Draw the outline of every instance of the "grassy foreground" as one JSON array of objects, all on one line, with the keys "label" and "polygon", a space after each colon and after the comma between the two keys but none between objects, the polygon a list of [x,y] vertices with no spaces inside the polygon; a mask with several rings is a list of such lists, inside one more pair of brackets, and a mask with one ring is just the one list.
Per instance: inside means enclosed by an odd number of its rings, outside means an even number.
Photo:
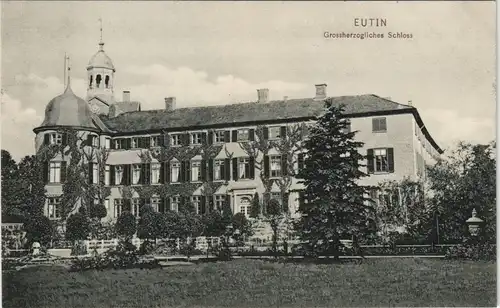
[{"label": "grassy foreground", "polygon": [[146,270],[114,270],[71,273],[60,267],[31,268],[3,275],[3,308],[34,307],[159,307],[184,306],[251,307],[287,306],[301,307],[378,306],[423,306],[496,306],[496,264],[492,262],[466,262],[429,259],[371,259],[359,264],[280,264],[261,261],[243,260]]}]

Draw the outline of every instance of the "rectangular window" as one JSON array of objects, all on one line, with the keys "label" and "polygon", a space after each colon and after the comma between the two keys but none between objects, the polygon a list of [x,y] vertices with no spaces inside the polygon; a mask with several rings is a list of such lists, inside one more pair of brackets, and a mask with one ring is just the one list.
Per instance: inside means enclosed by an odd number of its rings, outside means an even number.
[{"label": "rectangular window", "polygon": [[183,135],[179,134],[173,134],[172,136],[171,134],[170,142],[171,146],[177,146],[181,145],[181,136]]},{"label": "rectangular window", "polygon": [[192,196],[191,199],[191,201],[195,209],[197,214],[203,214],[201,201],[201,197],[199,196]]},{"label": "rectangular window", "polygon": [[237,130],[237,141],[247,141],[249,138],[249,129],[241,129]]},{"label": "rectangular window", "polygon": [[223,207],[225,200],[225,196],[223,195],[216,195],[214,196],[215,200],[215,205],[216,209],[221,210]]},{"label": "rectangular window", "polygon": [[114,140],[115,146],[114,148],[117,149],[122,149],[122,144],[121,139],[116,139]]},{"label": "rectangular window", "polygon": [[92,184],[98,184],[99,182],[99,172],[98,165],[95,163],[93,163],[92,166]]},{"label": "rectangular window", "polygon": [[281,137],[281,127],[279,126],[275,126],[273,127],[269,127],[269,139],[280,139]]},{"label": "rectangular window", "polygon": [[137,198],[133,198],[132,201],[132,214],[136,217],[138,218],[140,213],[141,201],[141,199]]},{"label": "rectangular window", "polygon": [[372,131],[375,132],[386,132],[387,130],[387,125],[385,116],[380,118],[373,118],[372,121]]},{"label": "rectangular window", "polygon": [[50,163],[49,178],[49,182],[52,183],[60,183],[61,169],[61,162],[52,162]]},{"label": "rectangular window", "polygon": [[194,161],[192,162],[191,163],[191,181],[194,182],[201,181],[201,162],[199,161]]},{"label": "rectangular window", "polygon": [[115,185],[121,185],[121,184],[123,177],[123,166],[119,165],[115,166]]},{"label": "rectangular window", "polygon": [[133,137],[131,141],[131,147],[132,149],[139,148],[139,138],[135,137]]},{"label": "rectangular window", "polygon": [[161,199],[159,198],[151,198],[151,205],[153,209],[155,212],[159,212],[160,205]]},{"label": "rectangular window", "polygon": [[123,210],[124,200],[122,199],[114,199],[114,217],[116,217],[120,216]]},{"label": "rectangular window", "polygon": [[191,139],[191,144],[195,145],[199,145],[202,144],[202,133],[200,132],[196,132],[198,133],[191,133],[190,137]]},{"label": "rectangular window", "polygon": [[375,149],[374,152],[374,160],[375,172],[387,172],[389,171],[388,164],[388,159],[387,150],[385,149]]},{"label": "rectangular window", "polygon": [[281,163],[281,156],[270,156],[270,176],[273,177],[280,177],[282,176]]},{"label": "rectangular window", "polygon": [[230,140],[225,140],[225,131],[216,131],[214,135],[215,135],[215,143],[222,143],[227,142]]},{"label": "rectangular window", "polygon": [[173,196],[175,197],[171,197],[171,206],[170,210],[178,212],[179,208],[180,201],[180,197],[178,196]]},{"label": "rectangular window", "polygon": [[160,140],[161,136],[152,136],[151,139],[151,147],[157,147],[161,145]]},{"label": "rectangular window", "polygon": [[53,144],[58,144],[58,145],[62,144],[62,134],[58,133],[51,133],[50,136],[50,143]]},{"label": "rectangular window", "polygon": [[281,193],[279,192],[271,192],[270,196],[272,200],[273,199],[274,199],[280,203],[278,204],[282,204],[282,200]]},{"label": "rectangular window", "polygon": [[214,180],[223,180],[224,178],[224,167],[225,169],[224,163],[224,159],[219,159],[214,161]]},{"label": "rectangular window", "polygon": [[247,217],[249,217],[250,213],[251,207],[250,205],[241,205],[240,208],[240,213],[244,214]]},{"label": "rectangular window", "polygon": [[105,165],[105,185],[110,185],[110,167],[109,165]]},{"label": "rectangular window", "polygon": [[105,147],[106,149],[110,149],[111,147],[111,138],[107,137],[105,139]]},{"label": "rectangular window", "polygon": [[151,166],[151,184],[159,184],[160,182],[160,174],[161,164],[159,163],[152,163]]},{"label": "rectangular window", "polygon": [[238,161],[238,177],[241,179],[249,179],[250,177],[250,169],[249,158],[239,158]]},{"label": "rectangular window", "polygon": [[52,197],[48,198],[48,218],[51,219],[57,219],[61,218],[60,208],[60,204],[61,198],[57,197]]},{"label": "rectangular window", "polygon": [[174,183],[179,182],[180,179],[181,165],[179,162],[172,162],[171,165],[171,182]]},{"label": "rectangular window", "polygon": [[139,164],[134,164],[132,168],[132,184],[139,184],[139,182],[141,175],[141,165]]}]

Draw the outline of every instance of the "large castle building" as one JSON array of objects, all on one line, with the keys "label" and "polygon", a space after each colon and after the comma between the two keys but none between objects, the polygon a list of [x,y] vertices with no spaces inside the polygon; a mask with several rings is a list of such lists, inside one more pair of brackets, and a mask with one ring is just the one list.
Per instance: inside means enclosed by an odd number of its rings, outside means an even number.
[{"label": "large castle building", "polygon": [[[249,215],[252,200],[257,193],[262,200],[266,197],[277,199],[295,216],[299,205],[301,185],[293,175],[302,167],[304,154],[295,150],[305,135],[305,128],[324,112],[324,100],[331,99],[333,104],[345,106],[345,117],[349,119],[350,130],[358,131],[355,138],[363,143],[362,153],[367,156],[365,171],[369,176],[363,179],[361,184],[374,185],[384,180],[421,179],[425,177],[425,165],[433,163],[442,152],[428,131],[415,107],[371,94],[350,96],[328,97],[326,83],[311,87],[311,97],[269,100],[269,89],[258,89],[256,101],[226,105],[177,108],[175,97],[165,98],[164,109],[143,111],[139,102],[131,100],[131,93],[125,90],[121,101],[116,100],[114,91],[116,70],[101,41],[97,52],[90,60],[87,67],[87,97],[83,99],[74,94],[69,80],[65,92],[48,102],[43,123],[34,129],[36,149],[52,144],[65,145],[67,141],[60,129],[70,128],[77,131],[85,149],[105,149],[108,153],[106,161],[92,158],[88,166],[88,180],[97,185],[102,181],[111,191],[104,201],[108,220],[114,220],[125,210],[139,217],[141,205],[150,204],[158,211],[177,210],[182,203],[188,201],[194,205],[196,211],[201,214],[221,207],[224,202],[228,202],[233,212]],[[70,158],[59,152],[47,162],[44,172],[47,194],[45,213],[50,219],[60,219],[60,207],[62,188]]]}]

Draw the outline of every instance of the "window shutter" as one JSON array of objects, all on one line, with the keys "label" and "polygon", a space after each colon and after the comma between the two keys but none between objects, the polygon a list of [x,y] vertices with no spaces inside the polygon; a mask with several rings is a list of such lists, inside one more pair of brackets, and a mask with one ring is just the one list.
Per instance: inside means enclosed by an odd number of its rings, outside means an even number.
[{"label": "window shutter", "polygon": [[[225,196],[225,202],[229,209],[230,207],[231,209],[231,197],[229,194]],[[222,210],[226,209],[225,208],[223,205]]]},{"label": "window shutter", "polygon": [[388,171],[392,173],[394,172],[394,149],[392,148],[387,148],[388,164]]},{"label": "window shutter", "polygon": [[224,142],[230,142],[230,131],[228,130],[229,131],[225,131],[224,134]]},{"label": "window shutter", "polygon": [[249,175],[250,179],[254,179],[255,177],[255,158],[253,157],[249,157]]},{"label": "window shutter", "polygon": [[68,142],[67,143],[68,137],[67,133],[63,133],[62,136],[62,145],[65,146],[66,146]]},{"label": "window shutter", "polygon": [[67,167],[67,163],[66,161],[62,161],[61,164],[61,168],[60,181],[61,183],[65,183],[66,181]]},{"label": "window shutter", "polygon": [[289,208],[288,204],[289,196],[289,192],[285,192],[281,197],[282,197],[282,207],[285,212],[287,212]]},{"label": "window shutter", "polygon": [[122,181],[123,185],[130,185],[131,183],[131,165],[123,165],[123,172]]},{"label": "window shutter", "polygon": [[287,135],[287,127],[285,126],[281,126],[280,131],[280,135],[281,139],[286,139]]},{"label": "window shutter", "polygon": [[165,213],[165,198],[161,198],[159,199],[158,208],[158,212],[161,213]]},{"label": "window shutter", "polygon": [[202,160],[201,163],[201,178],[203,182],[207,181],[207,160]]},{"label": "window shutter", "polygon": [[231,142],[237,142],[237,130],[232,130],[232,138]]},{"label": "window shutter", "polygon": [[88,182],[89,184],[93,184],[93,164],[94,163],[90,162],[88,164]]},{"label": "window shutter", "polygon": [[170,162],[165,162],[164,171],[164,183],[170,183],[171,179]]},{"label": "window shutter", "polygon": [[385,131],[387,130],[387,124],[385,116],[384,118],[381,118],[380,121],[380,130]]},{"label": "window shutter", "polygon": [[379,131],[378,118],[373,118],[372,121],[372,131],[377,132],[375,131]]},{"label": "window shutter", "polygon": [[304,168],[304,155],[305,154],[302,153],[298,154],[298,160],[297,158],[298,164],[298,172],[301,172]]},{"label": "window shutter", "polygon": [[236,181],[238,180],[238,160],[237,158],[233,158],[232,160],[233,168],[232,166],[233,170],[233,180]]},{"label": "window shutter", "polygon": [[299,194],[299,201],[298,199],[299,205],[299,210],[303,210],[304,208],[305,200],[304,191],[300,191]]},{"label": "window shutter", "polygon": [[226,181],[227,181],[231,180],[231,176],[230,159],[228,158],[227,157],[224,161],[224,177]]},{"label": "window shutter", "polygon": [[285,154],[281,155],[281,167],[282,175],[286,176],[287,174],[288,176],[288,163],[287,156],[288,155]]},{"label": "window shutter", "polygon": [[208,142],[207,138],[207,134],[208,133],[204,132],[202,134],[202,144],[207,144]]},{"label": "window shutter", "polygon": [[268,127],[264,127],[263,130],[263,135],[265,136],[263,136],[265,140],[268,140],[269,138],[269,131]]},{"label": "window shutter", "polygon": [[143,148],[143,138],[141,137],[136,137],[136,148]]},{"label": "window shutter", "polygon": [[201,198],[201,214],[203,214],[207,213],[206,198],[206,196],[202,195]]},{"label": "window shutter", "polygon": [[55,207],[56,218],[57,217],[61,217],[59,218],[65,219],[65,217],[62,217],[62,207],[59,201],[58,203],[54,205]]},{"label": "window shutter", "polygon": [[123,211],[130,212],[131,212],[131,199],[123,199],[123,202],[124,206]]},{"label": "window shutter", "polygon": [[115,149],[115,139],[109,139],[110,141],[110,149]]},{"label": "window shutter", "polygon": [[168,134],[160,134],[158,140],[159,144],[156,146],[160,146],[164,147],[162,146],[167,145],[169,144],[168,141]]},{"label": "window shutter", "polygon": [[180,161],[180,177],[179,175],[178,180],[179,182],[183,182],[185,181],[184,176],[185,178],[185,161]]},{"label": "window shutter", "polygon": [[110,165],[110,186],[112,186],[116,185],[115,182],[115,167],[114,165]]},{"label": "window shutter", "polygon": [[369,174],[375,173],[374,172],[374,150],[372,149],[368,149],[367,152],[367,169]]},{"label": "window shutter", "polygon": [[164,184],[166,181],[165,175],[166,177],[165,166],[166,162],[161,162],[160,167],[160,178],[159,180],[161,184]]},{"label": "window shutter", "polygon": [[269,177],[270,171],[269,157],[268,155],[264,155],[264,175],[267,177]]},{"label": "window shutter", "polygon": [[190,182],[191,178],[191,161],[186,161],[186,168],[185,166],[186,170],[186,182]]},{"label": "window shutter", "polygon": [[255,130],[253,129],[249,129],[249,141],[255,141]]},{"label": "window shutter", "polygon": [[126,147],[124,148],[128,149],[131,149],[131,138],[124,139],[126,140]]},{"label": "window shutter", "polygon": [[208,134],[208,144],[210,144],[210,145],[214,143],[214,132],[212,131],[211,130]]},{"label": "window shutter", "polygon": [[167,211],[170,211],[172,208],[171,203],[173,202],[170,200],[170,196],[166,196],[165,199],[165,206]]},{"label": "window shutter", "polygon": [[50,143],[50,133],[45,133],[44,136],[44,145],[49,145]]},{"label": "window shutter", "polygon": [[50,166],[48,161],[45,161],[43,164],[43,177],[44,183],[48,183],[49,181],[49,170]]},{"label": "window shutter", "polygon": [[184,134],[184,145],[190,145],[190,135],[191,134],[188,133]]},{"label": "window shutter", "polygon": [[208,181],[213,181],[214,179],[214,161],[213,159],[209,159],[208,162]]},{"label": "window shutter", "polygon": [[92,135],[88,134],[86,140],[85,145],[90,146],[92,145]]}]

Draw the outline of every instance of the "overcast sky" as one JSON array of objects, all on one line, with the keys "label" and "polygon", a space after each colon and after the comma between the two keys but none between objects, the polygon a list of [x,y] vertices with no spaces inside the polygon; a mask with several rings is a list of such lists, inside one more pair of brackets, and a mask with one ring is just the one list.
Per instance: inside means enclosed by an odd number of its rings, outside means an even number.
[{"label": "overcast sky", "polygon": [[[130,90],[132,99],[141,101],[143,109],[163,108],[165,96],[177,96],[177,107],[222,104],[255,100],[258,88],[270,88],[270,98],[275,99],[313,96],[315,83],[327,83],[330,96],[374,93],[406,104],[410,99],[418,109],[431,134],[444,149],[458,140],[487,143],[495,138],[495,2],[371,2],[346,3],[342,2],[126,2],[2,2],[2,105],[1,109],[2,133],[1,147],[10,151],[16,159],[34,152],[34,128],[43,122],[44,109],[49,100],[63,91],[63,68],[65,51],[71,56],[73,91],[84,98],[87,60],[97,51],[99,38],[99,17],[103,19],[105,50],[115,64],[115,96],[121,100],[123,90]],[[323,32],[370,32],[385,33],[385,39],[324,39]],[[354,18],[386,18],[387,28],[354,28]],[[386,34],[391,31],[412,34],[413,39],[389,39]]]}]

